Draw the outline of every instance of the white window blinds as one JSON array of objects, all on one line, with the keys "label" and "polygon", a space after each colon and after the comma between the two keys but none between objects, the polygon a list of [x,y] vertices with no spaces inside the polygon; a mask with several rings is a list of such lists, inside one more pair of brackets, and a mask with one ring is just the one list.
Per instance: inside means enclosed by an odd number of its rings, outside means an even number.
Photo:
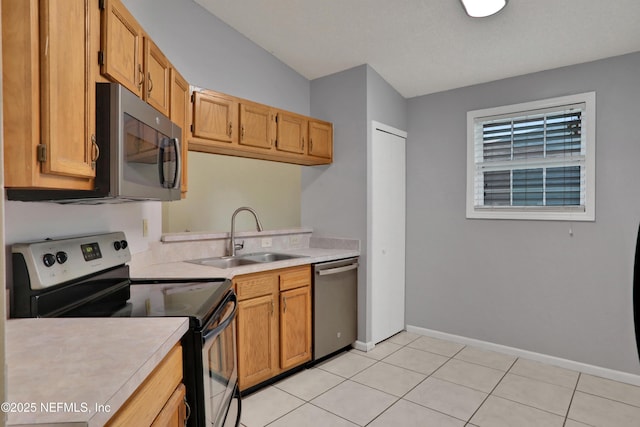
[{"label": "white window blinds", "polygon": [[[559,212],[566,216],[575,213],[587,214],[588,218],[574,217],[570,219],[591,219],[592,212],[587,212],[593,194],[588,176],[595,173],[593,163],[588,161],[588,157],[595,154],[589,150],[589,138],[593,138],[588,129],[590,117],[587,102],[554,105],[522,110],[506,111],[509,107],[471,112],[468,126],[472,127],[470,134],[469,148],[473,162],[469,167],[468,187],[467,217],[490,217],[542,219],[563,219],[552,213]],[[537,106],[530,103],[513,107]],[[481,112],[497,112],[498,114],[485,115]],[[503,212],[497,216],[488,212]]]}]

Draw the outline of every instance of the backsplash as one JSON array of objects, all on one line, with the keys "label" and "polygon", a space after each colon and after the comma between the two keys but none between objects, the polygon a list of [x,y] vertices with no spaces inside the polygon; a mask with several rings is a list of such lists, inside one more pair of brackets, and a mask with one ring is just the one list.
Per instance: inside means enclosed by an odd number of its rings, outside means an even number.
[{"label": "backsplash", "polygon": [[[156,263],[173,262],[202,258],[222,256],[227,255],[230,236],[228,232],[218,233],[192,233],[173,233],[163,235],[160,242],[150,243],[148,251],[133,254],[131,263],[137,266],[151,265]],[[265,251],[277,251],[306,248],[310,247],[310,241],[313,230],[309,228],[298,228],[294,229],[266,230],[261,232],[253,231],[236,232],[236,243],[244,243],[243,249],[238,250],[238,254]]]},{"label": "backsplash", "polygon": [[[177,262],[187,260],[223,256],[227,255],[230,237],[228,232],[218,233],[175,233],[163,235],[160,242],[150,243],[148,251],[132,254],[131,267],[136,268],[162,263]],[[238,254],[243,254],[256,252],[283,251],[308,248],[329,249],[360,250],[360,240],[350,239],[312,236],[313,229],[306,227],[302,228],[258,231],[244,231],[236,233],[236,242],[245,244],[243,249],[237,250]]]}]

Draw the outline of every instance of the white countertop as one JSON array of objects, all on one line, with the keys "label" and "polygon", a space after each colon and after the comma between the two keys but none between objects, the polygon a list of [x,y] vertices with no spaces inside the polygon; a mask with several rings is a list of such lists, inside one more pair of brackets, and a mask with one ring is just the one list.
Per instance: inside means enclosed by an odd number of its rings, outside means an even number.
[{"label": "white countertop", "polygon": [[103,426],[116,412],[181,338],[188,329],[188,318],[95,318],[11,319],[6,322],[7,401],[11,406],[8,412],[7,425],[45,425]]},{"label": "white countertop", "polygon": [[304,248],[292,250],[274,250],[273,252],[304,256],[303,257],[265,263],[259,263],[224,269],[214,267],[195,264],[183,261],[161,263],[143,266],[132,266],[130,272],[131,278],[183,278],[190,277],[194,278],[207,277],[216,278],[220,277],[227,278],[232,278],[237,275],[290,267],[301,265],[330,261],[345,258],[360,256],[359,250],[343,249]]}]

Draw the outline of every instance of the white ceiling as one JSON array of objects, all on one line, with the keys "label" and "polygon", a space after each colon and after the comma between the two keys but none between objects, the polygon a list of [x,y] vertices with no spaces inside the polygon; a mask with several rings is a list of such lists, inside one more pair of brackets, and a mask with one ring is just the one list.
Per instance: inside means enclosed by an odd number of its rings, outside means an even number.
[{"label": "white ceiling", "polygon": [[411,97],[632,52],[640,51],[640,0],[511,0],[501,13],[485,19],[469,18],[457,0],[195,0],[213,14],[310,80],[367,63],[405,97]]}]

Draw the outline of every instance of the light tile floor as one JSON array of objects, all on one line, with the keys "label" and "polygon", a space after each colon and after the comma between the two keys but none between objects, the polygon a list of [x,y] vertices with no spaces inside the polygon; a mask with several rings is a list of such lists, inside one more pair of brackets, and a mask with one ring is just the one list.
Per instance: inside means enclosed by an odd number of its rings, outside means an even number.
[{"label": "light tile floor", "polygon": [[618,427],[640,426],[640,387],[633,386],[529,360],[433,338],[403,332],[374,347],[372,352],[349,351],[261,390],[243,399],[242,422],[243,427],[347,427],[360,426],[383,427],[389,426],[418,427],[430,426],[441,427],[519,427],[536,426],[581,427],[589,426]]}]

